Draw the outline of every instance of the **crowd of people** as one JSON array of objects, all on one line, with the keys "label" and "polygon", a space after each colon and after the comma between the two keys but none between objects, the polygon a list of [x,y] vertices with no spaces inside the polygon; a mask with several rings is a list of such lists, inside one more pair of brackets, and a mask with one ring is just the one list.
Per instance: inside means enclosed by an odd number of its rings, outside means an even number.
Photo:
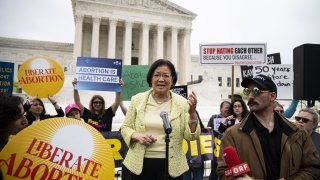
[{"label": "crowd of people", "polygon": [[[48,95],[48,99],[56,110],[56,115],[47,114],[43,101],[37,97],[30,97],[26,100],[14,95],[0,96],[0,152],[9,141],[11,137],[26,127],[43,120],[53,117],[67,117],[77,119],[89,124],[101,132],[111,131],[113,118],[119,106],[125,116],[120,132],[129,149],[123,163],[122,169],[123,179],[165,179],[168,175],[169,179],[199,180],[203,179],[204,171],[203,161],[195,167],[187,160],[182,147],[182,140],[198,140],[201,132],[208,132],[215,131],[222,135],[219,157],[211,161],[211,169],[210,180],[227,179],[224,170],[228,168],[223,155],[223,149],[231,145],[235,149],[241,161],[247,162],[252,171],[234,179],[320,179],[320,134],[315,131],[319,122],[319,113],[316,109],[310,108],[301,109],[291,122],[287,119],[294,115],[299,101],[293,99],[288,109],[284,110],[283,106],[277,101],[277,87],[270,77],[263,75],[258,75],[253,78],[244,79],[240,84],[244,88],[243,93],[247,98],[247,104],[241,96],[234,96],[231,101],[222,101],[220,105],[220,112],[209,119],[207,126],[203,125],[200,116],[196,110],[198,101],[195,91],[189,94],[187,99],[170,91],[177,82],[177,73],[173,64],[169,60],[159,59],[152,64],[146,77],[150,90],[132,96],[130,107],[126,108],[121,100],[121,92],[117,92],[114,101],[110,107],[106,107],[106,100],[101,95],[93,95],[87,108],[82,104],[78,90],[76,89],[77,79],[73,79],[74,95],[74,103],[67,105],[64,110],[52,96]],[[168,154],[167,156],[165,140],[166,134],[163,129],[163,121],[159,115],[162,112],[167,112],[171,130]],[[222,119],[217,129],[215,124],[217,119]],[[166,167],[166,157],[169,161]]]}]

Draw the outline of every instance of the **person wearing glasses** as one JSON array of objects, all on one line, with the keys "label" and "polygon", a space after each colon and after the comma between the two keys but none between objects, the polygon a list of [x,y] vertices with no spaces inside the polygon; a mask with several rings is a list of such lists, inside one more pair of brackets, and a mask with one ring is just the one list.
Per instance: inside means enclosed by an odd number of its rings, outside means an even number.
[{"label": "person wearing glasses", "polygon": [[295,116],[295,120],[297,125],[301,127],[310,135],[313,142],[319,154],[320,154],[320,134],[314,131],[317,127],[319,122],[319,114],[314,109],[310,108],[305,108],[300,110],[297,116]]},{"label": "person wearing glasses", "polygon": [[[80,108],[81,118],[88,124],[92,126],[100,132],[107,132],[112,130],[112,121],[118,108],[120,104],[121,98],[121,92],[116,92],[116,94],[115,99],[113,103],[110,107],[106,108],[104,98],[100,95],[94,95],[91,99],[89,103],[89,109],[83,106],[81,102],[79,93],[77,89],[75,89],[75,85],[77,84],[77,79],[75,78],[72,83],[73,84],[74,92],[74,100],[76,105]],[[122,84],[122,81],[119,83]]]},{"label": "person wearing glasses", "polygon": [[242,163],[247,162],[251,171],[244,175],[244,179],[262,179],[266,180],[285,179],[319,179],[320,175],[320,157],[309,135],[302,129],[297,127],[296,125],[274,111],[273,104],[277,97],[277,87],[270,77],[261,74],[252,78],[242,80],[241,85],[244,89],[243,93],[248,96],[248,105],[251,113],[239,123],[227,129],[222,138],[220,147],[221,151],[218,160],[218,164],[217,173],[221,179],[226,179],[224,171],[227,167],[223,157],[223,151],[225,147],[232,146],[236,150]]},{"label": "person wearing glasses", "polygon": [[222,122],[221,122],[219,127],[218,130],[220,133],[224,133],[226,130],[228,128],[242,121],[249,113],[249,111],[245,103],[242,99],[234,98],[234,99],[231,103],[229,109],[229,113],[230,115]]},{"label": "person wearing glasses", "polygon": [[163,179],[167,176],[165,167],[166,163],[166,147],[165,138],[166,134],[164,130],[163,123],[160,113],[164,111],[168,113],[168,118],[172,128],[169,145],[169,159],[168,172],[171,179],[183,179],[183,174],[189,169],[182,145],[183,139],[190,140],[195,140],[199,138],[200,132],[200,127],[196,112],[197,98],[194,92],[188,95],[188,100],[181,96],[171,91],[177,81],[177,74],[174,66],[169,60],[159,59],[152,64],[147,74],[147,81],[151,89],[145,92],[139,93],[131,98],[131,102],[124,121],[121,127],[121,134],[129,149],[123,162],[123,170],[127,177],[122,177],[122,179],[138,180]]}]

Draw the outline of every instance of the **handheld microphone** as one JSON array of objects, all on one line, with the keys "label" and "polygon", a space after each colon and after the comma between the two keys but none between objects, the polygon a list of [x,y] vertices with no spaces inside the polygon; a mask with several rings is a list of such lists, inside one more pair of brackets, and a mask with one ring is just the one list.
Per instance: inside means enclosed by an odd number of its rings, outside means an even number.
[{"label": "handheld microphone", "polygon": [[233,147],[231,146],[227,146],[223,151],[223,156],[227,166],[229,167],[224,171],[227,178],[230,177],[235,177],[240,176],[248,172],[250,172],[250,169],[247,163],[241,163],[237,153]]},{"label": "handheld microphone", "polygon": [[163,123],[163,127],[166,134],[170,134],[172,131],[172,130],[171,126],[169,122],[168,113],[164,111],[163,110],[160,114],[161,119],[162,117]]}]

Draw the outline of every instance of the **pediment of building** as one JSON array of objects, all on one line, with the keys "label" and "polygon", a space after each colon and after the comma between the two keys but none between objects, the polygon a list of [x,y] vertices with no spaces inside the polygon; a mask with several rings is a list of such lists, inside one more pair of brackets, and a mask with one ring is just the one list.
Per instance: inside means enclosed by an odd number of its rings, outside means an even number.
[{"label": "pediment of building", "polygon": [[98,2],[112,4],[120,6],[126,6],[132,8],[140,8],[148,10],[158,11],[171,13],[179,15],[184,15],[194,17],[196,17],[196,14],[178,5],[173,3],[168,0],[95,0],[95,2]]}]

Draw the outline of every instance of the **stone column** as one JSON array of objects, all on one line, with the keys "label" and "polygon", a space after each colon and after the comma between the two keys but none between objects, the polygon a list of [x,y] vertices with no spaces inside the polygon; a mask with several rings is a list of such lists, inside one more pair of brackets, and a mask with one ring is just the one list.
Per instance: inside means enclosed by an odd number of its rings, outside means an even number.
[{"label": "stone column", "polygon": [[150,28],[149,24],[145,23],[143,23],[142,26],[142,37],[141,44],[139,52],[141,59],[141,60],[139,64],[144,65],[148,65],[149,63],[149,28]]},{"label": "stone column", "polygon": [[99,40],[100,26],[101,18],[99,17],[93,17],[92,37],[91,52],[91,57],[98,57],[99,55]]},{"label": "stone column", "polygon": [[110,17],[109,22],[109,26],[108,43],[108,58],[115,58],[116,46],[116,30],[117,20],[115,19],[111,19]]},{"label": "stone column", "polygon": [[79,15],[78,13],[75,18],[75,35],[73,55],[74,60],[78,59],[76,58],[82,56],[82,39],[83,23],[84,15]]},{"label": "stone column", "polygon": [[180,73],[179,73],[180,75],[178,79],[180,84],[185,85],[186,85],[189,80],[190,82],[190,71],[191,57],[190,38],[192,29],[185,29],[183,33],[183,51],[182,51],[178,53],[182,53],[180,57],[181,57],[179,69]]},{"label": "stone column", "polygon": [[129,21],[126,21],[125,24],[125,30],[123,48],[124,46],[123,51],[123,64],[126,65],[131,65],[131,58],[132,50],[131,52],[132,36],[132,30],[133,22]]},{"label": "stone column", "polygon": [[178,52],[177,50],[178,46],[178,42],[177,44],[178,40],[177,29],[176,27],[172,27],[171,30],[171,57],[170,59],[173,64],[176,68],[178,68],[178,64],[177,62],[178,58],[177,58],[178,56]]},{"label": "stone column", "polygon": [[163,59],[163,41],[164,27],[162,25],[158,25],[157,28],[157,48],[156,59]]}]

